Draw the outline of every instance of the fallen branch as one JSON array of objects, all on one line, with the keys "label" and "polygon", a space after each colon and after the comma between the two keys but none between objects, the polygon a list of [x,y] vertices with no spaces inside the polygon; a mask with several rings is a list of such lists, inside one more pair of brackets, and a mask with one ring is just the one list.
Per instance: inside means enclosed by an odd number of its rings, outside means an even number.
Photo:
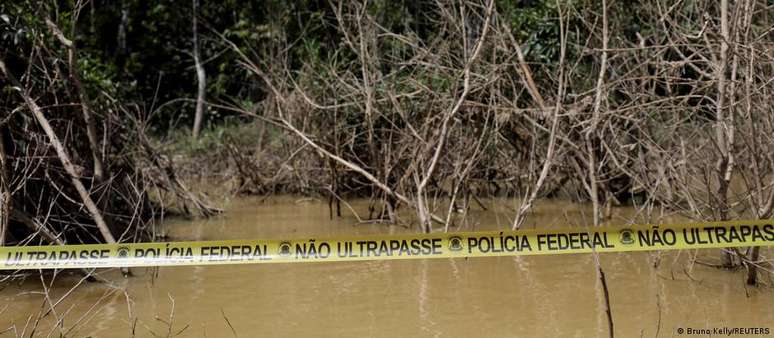
[{"label": "fallen branch", "polygon": [[83,184],[80,180],[75,168],[62,144],[40,108],[30,96],[26,92],[16,78],[7,69],[4,61],[0,58],[0,70],[10,82],[14,85],[36,119],[45,132],[59,159],[70,178],[73,185],[76,189],[85,206],[91,215],[103,238],[108,243],[115,243],[116,241],[111,232],[102,215]]}]

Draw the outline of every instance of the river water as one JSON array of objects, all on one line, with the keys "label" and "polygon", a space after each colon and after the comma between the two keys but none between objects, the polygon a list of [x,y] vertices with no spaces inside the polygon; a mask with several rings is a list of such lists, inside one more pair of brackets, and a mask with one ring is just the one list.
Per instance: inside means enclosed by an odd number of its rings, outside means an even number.
[{"label": "river water", "polygon": [[[546,256],[300,264],[246,265],[133,269],[133,277],[123,278],[117,270],[100,272],[116,285],[85,282],[73,288],[80,278],[76,275],[60,275],[53,279],[28,278],[0,289],[0,331],[7,329],[0,337],[30,336],[34,327],[34,336],[103,337],[233,337],[317,337],[321,336],[414,337],[580,337],[607,336],[608,327],[593,254]],[[616,337],[680,337],[679,330],[722,327],[765,327],[774,332],[774,287],[745,288],[743,271],[731,272],[690,262],[717,262],[718,250],[653,253],[617,253],[598,256],[608,280]],[[167,220],[162,226],[172,240],[267,238],[377,234],[416,231],[401,225],[361,224],[342,207],[343,217],[330,220],[326,202],[288,197],[264,198],[242,198],[231,201],[224,216],[201,220]],[[582,206],[556,201],[540,201],[526,227],[581,224],[589,213]],[[465,230],[500,229],[508,225],[514,203],[498,203],[485,212],[474,207],[464,223]],[[624,223],[633,211],[618,208],[611,223]],[[354,209],[365,214],[368,204],[361,200],[352,204]],[[53,311],[44,315],[59,300]]]}]

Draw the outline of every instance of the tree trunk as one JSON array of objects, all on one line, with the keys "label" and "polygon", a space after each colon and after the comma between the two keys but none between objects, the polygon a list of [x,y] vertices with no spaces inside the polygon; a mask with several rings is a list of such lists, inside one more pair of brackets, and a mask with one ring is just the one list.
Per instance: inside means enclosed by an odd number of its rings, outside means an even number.
[{"label": "tree trunk", "polygon": [[[724,107],[726,100],[726,73],[728,58],[729,39],[728,10],[729,5],[727,0],[721,0],[721,42],[720,55],[718,62],[715,66],[717,86],[718,92],[716,102],[716,142],[719,148],[720,154],[720,158],[717,163],[717,168],[718,187],[716,194],[718,201],[719,220],[724,221],[729,219],[729,198],[728,194],[732,175],[734,168],[733,145],[734,141],[733,122],[733,111],[725,112]],[[734,266],[733,258],[730,250],[725,250],[723,254],[723,266],[730,268]]]},{"label": "tree trunk", "polygon": [[198,85],[194,123],[192,133],[193,138],[198,138],[201,128],[205,106],[206,73],[200,59],[198,42],[197,25],[197,14],[198,0],[193,0],[193,57],[194,59]]},{"label": "tree trunk", "polygon": [[7,169],[6,171],[7,166],[4,146],[4,142],[0,138],[0,246],[5,246],[5,240],[8,227],[11,209],[11,200],[9,179]]},{"label": "tree trunk", "polygon": [[752,251],[750,259],[751,263],[752,262],[749,266],[747,280],[748,285],[757,285],[757,262],[760,256],[760,246],[752,247]]}]

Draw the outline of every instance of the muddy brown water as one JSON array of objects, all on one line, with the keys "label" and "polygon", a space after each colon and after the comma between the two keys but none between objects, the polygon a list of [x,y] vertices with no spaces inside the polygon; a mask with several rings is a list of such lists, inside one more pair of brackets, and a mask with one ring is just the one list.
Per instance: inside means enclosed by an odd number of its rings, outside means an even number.
[{"label": "muddy brown water", "polygon": [[[114,286],[86,282],[71,291],[79,277],[62,275],[44,285],[39,278],[28,278],[25,282],[7,285],[0,293],[0,330],[10,329],[0,336],[29,336],[35,326],[34,336],[103,337],[157,336],[202,337],[346,337],[580,337],[607,336],[608,329],[593,255],[575,255],[395,261],[179,267],[155,269],[133,268],[134,277],[124,278],[115,270],[101,273],[116,282]],[[652,253],[620,253],[599,255],[609,283],[616,337],[678,337],[681,328],[764,327],[774,331],[774,290],[770,287],[746,288],[743,271],[730,272],[690,263],[694,258],[708,262],[717,261],[717,250]],[[283,238],[411,232],[416,230],[399,225],[357,224],[352,215],[330,220],[326,202],[288,197],[266,199],[247,198],[230,201],[226,215],[206,220],[167,220],[162,226],[173,240],[261,238]],[[532,226],[579,224],[585,221],[588,210],[575,204],[542,200],[527,223]],[[472,210],[465,222],[465,230],[499,229],[508,225],[514,202],[499,202],[488,211]],[[631,215],[631,210],[618,209],[613,223],[624,223]],[[54,309],[54,314],[40,316],[51,308],[44,295],[47,289],[52,303],[67,295]],[[367,203],[360,201],[352,204],[360,212],[367,210]]]}]

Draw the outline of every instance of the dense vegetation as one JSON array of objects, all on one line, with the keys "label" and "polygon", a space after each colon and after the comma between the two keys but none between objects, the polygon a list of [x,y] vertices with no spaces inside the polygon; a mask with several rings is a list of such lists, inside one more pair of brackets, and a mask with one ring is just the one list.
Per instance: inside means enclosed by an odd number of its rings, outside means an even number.
[{"label": "dense vegetation", "polygon": [[[3,231],[5,242],[138,240],[153,235],[145,232],[147,221],[164,210],[158,203],[173,195],[184,212],[209,214],[216,211],[185,183],[198,178],[232,183],[236,193],[266,194],[291,192],[326,196],[340,215],[343,198],[365,195],[373,201],[371,218],[395,222],[398,208],[411,209],[422,231],[431,231],[436,224],[448,229],[453,211],[466,210],[480,196],[503,195],[520,197],[511,226],[521,227],[537,198],[558,196],[592,203],[595,226],[605,221],[605,210],[619,204],[635,204],[643,221],[658,222],[665,214],[678,213],[694,219],[768,218],[774,210],[774,143],[772,1],[686,1],[668,5],[658,1],[322,1],[96,1],[6,1],[0,4],[0,59],[4,62],[1,106]],[[727,255],[726,266],[746,266],[754,283],[759,259],[757,249]]]}]

